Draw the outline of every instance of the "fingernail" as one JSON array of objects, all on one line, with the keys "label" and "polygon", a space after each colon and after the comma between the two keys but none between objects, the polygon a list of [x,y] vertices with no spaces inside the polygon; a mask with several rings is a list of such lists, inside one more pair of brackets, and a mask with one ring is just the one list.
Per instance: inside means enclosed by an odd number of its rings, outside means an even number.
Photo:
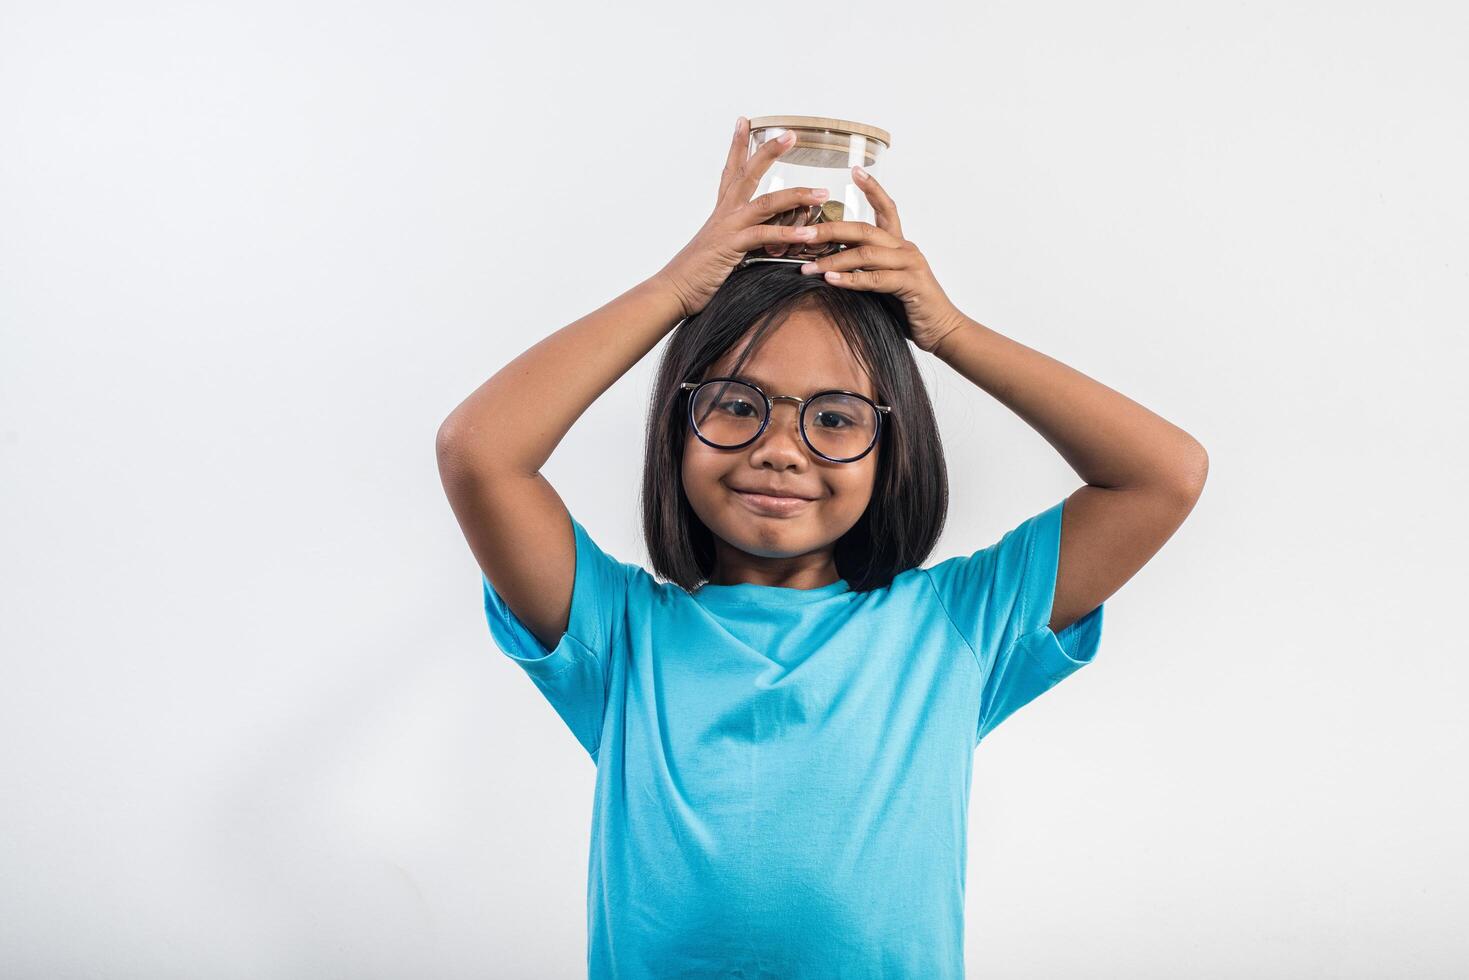
[{"label": "fingernail", "polygon": [[832,271],[826,271],[825,276],[828,280],[835,281],[840,281],[842,275],[838,272]]},{"label": "fingernail", "polygon": [[812,196],[817,199],[824,200],[829,197],[830,191],[824,188],[816,188],[812,190]]},{"label": "fingernail", "polygon": [[790,143],[795,139],[796,135],[794,131],[788,130],[779,137],[778,136],[778,141],[784,143]]},{"label": "fingernail", "polygon": [[813,227],[804,226],[793,230],[793,237],[801,239],[809,239],[814,238],[817,230]]},{"label": "fingernail", "polygon": [[859,178],[866,179],[870,176],[861,165],[856,165],[854,168],[854,172]]},{"label": "fingernail", "polygon": [[800,267],[800,272],[803,274],[808,274],[816,270],[816,262],[807,262]]},{"label": "fingernail", "polygon": [[745,117],[742,115],[738,115],[736,121],[735,132],[738,133],[741,127],[744,122]]}]

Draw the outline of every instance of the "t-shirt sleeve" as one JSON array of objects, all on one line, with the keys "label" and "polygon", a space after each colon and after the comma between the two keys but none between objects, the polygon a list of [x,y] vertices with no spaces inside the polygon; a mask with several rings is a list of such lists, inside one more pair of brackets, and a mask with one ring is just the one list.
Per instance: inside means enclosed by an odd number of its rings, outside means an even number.
[{"label": "t-shirt sleeve", "polygon": [[948,615],[978,660],[983,680],[975,739],[976,745],[1005,718],[1096,657],[1105,609],[1101,604],[1057,633],[1049,625],[1054,601],[1064,500],[1021,523],[992,545],[969,555],[946,560],[926,570]]},{"label": "t-shirt sleeve", "polygon": [[597,545],[581,523],[572,518],[576,549],[574,584],[566,630],[553,649],[547,650],[533,632],[521,622],[482,572],[484,607],[490,631],[498,647],[524,670],[595,761],[599,746],[611,669],[611,651],[623,632],[632,567],[610,556]]}]

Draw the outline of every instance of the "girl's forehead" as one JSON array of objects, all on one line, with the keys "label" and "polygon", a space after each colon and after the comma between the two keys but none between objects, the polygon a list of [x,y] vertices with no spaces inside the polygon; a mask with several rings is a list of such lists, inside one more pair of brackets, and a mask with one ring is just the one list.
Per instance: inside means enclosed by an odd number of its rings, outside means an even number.
[{"label": "girl's forehead", "polygon": [[705,377],[734,376],[757,384],[769,394],[792,394],[802,397],[814,391],[835,389],[855,391],[873,397],[872,382],[838,329],[822,316],[797,311],[783,323],[771,329],[737,371],[733,370],[749,343],[749,335],[744,336],[706,370]]}]

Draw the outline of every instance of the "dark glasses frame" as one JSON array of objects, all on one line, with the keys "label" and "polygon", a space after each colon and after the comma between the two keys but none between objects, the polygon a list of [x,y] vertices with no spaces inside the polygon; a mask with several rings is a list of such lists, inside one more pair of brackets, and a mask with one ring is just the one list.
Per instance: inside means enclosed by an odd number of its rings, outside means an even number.
[{"label": "dark glasses frame", "polygon": [[[719,377],[700,382],[682,382],[679,390],[693,392],[687,400],[686,416],[691,430],[699,440],[712,448],[724,450],[740,449],[753,443],[761,437],[773,418],[773,400],[788,400],[796,402],[798,413],[798,430],[806,446],[820,458],[837,463],[855,462],[865,457],[876,447],[883,429],[883,417],[892,413],[892,406],[880,405],[861,393],[842,389],[829,389],[817,392],[805,399],[792,395],[769,395],[752,381],[732,377]],[[857,398],[869,404],[875,411],[876,422],[871,443],[858,455],[846,458],[831,457],[823,453],[812,444],[807,434],[805,422],[805,412],[811,402],[827,394],[838,394]],[[765,412],[758,430],[750,439],[733,446],[720,445],[712,442],[702,435],[694,418],[693,408],[699,388],[716,383],[733,383],[743,385],[756,391],[764,401]]]}]

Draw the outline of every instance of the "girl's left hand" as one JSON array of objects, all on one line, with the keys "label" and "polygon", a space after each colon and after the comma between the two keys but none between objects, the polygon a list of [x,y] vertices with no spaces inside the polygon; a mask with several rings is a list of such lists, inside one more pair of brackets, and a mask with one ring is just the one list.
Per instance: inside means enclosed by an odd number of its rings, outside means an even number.
[{"label": "girl's left hand", "polygon": [[967,319],[949,300],[917,246],[903,238],[895,203],[878,182],[859,167],[853,167],[854,181],[875,209],[876,225],[860,221],[821,222],[814,225],[815,235],[806,245],[832,241],[861,244],[801,265],[801,273],[823,275],[827,282],[843,288],[891,293],[903,300],[915,345],[931,353],[940,340]]}]

